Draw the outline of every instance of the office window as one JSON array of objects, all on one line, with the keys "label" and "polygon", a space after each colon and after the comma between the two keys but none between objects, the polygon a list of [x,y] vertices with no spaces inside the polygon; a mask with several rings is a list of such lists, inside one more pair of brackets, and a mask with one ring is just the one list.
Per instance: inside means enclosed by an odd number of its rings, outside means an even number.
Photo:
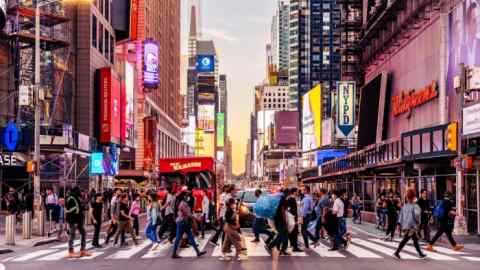
[{"label": "office window", "polygon": [[110,22],[110,0],[105,0],[104,16],[108,22],[109,20]]},{"label": "office window", "polygon": [[114,38],[111,34],[110,36],[110,62],[113,63],[114,63],[114,55],[115,51],[114,47],[115,43]]},{"label": "office window", "polygon": [[99,27],[99,35],[98,39],[99,43],[98,44],[98,50],[102,53],[103,53],[104,43],[103,35],[104,31],[103,26],[100,22]]},{"label": "office window", "polygon": [[93,13],[92,15],[92,25],[91,29],[92,33],[91,32],[92,38],[92,47],[97,48],[97,34],[98,36],[97,29],[97,19],[95,15]]},{"label": "office window", "polygon": [[109,57],[109,33],[107,29],[105,27],[104,32],[104,51],[103,53],[105,58],[108,59]]}]

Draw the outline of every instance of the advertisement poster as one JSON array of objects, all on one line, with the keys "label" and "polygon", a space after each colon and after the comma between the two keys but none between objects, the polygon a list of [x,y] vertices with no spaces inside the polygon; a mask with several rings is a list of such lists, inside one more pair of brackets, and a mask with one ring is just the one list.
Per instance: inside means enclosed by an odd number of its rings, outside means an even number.
[{"label": "advertisement poster", "polygon": [[119,144],[121,139],[121,126],[122,120],[121,107],[121,83],[116,75],[111,68],[104,68],[97,71],[100,76],[100,103],[100,124],[101,124],[99,137],[101,143],[105,144],[112,143]]},{"label": "advertisement poster", "polygon": [[198,107],[198,111],[197,122],[198,120],[197,128],[198,128],[207,132],[213,132],[215,128],[215,105],[199,105]]},{"label": "advertisement poster", "polygon": [[355,82],[345,81],[337,82],[337,127],[339,131],[339,135],[342,137],[349,137],[354,129],[355,125],[355,97],[356,93],[355,88]]},{"label": "advertisement poster", "polygon": [[144,66],[143,80],[145,88],[154,88],[158,87],[159,81],[159,73],[158,52],[159,48],[157,42],[152,40],[145,40],[144,43],[144,60],[143,58]]},{"label": "advertisement poster", "polygon": [[321,87],[322,86],[318,85],[303,96],[302,126],[302,147],[303,151],[308,151],[316,149],[320,147],[322,142],[322,122],[321,113],[322,109],[321,96]]},{"label": "advertisement poster", "polygon": [[275,133],[274,140],[276,144],[281,145],[297,145],[299,137],[298,135],[299,129],[299,115],[297,111],[282,111],[280,112],[276,112],[275,117]]},{"label": "advertisement poster", "polygon": [[134,67],[131,63],[125,62],[125,94],[126,96],[125,101],[126,101],[125,108],[125,137],[126,145],[134,147],[134,133],[135,129],[134,124],[135,120],[134,99]]},{"label": "advertisement poster", "polygon": [[225,117],[224,113],[217,113],[217,147],[224,147],[225,137]]}]

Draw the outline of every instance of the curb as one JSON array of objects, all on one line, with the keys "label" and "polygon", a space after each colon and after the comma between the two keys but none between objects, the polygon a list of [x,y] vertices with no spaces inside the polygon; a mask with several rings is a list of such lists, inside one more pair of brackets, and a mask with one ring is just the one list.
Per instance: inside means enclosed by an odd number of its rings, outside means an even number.
[{"label": "curb", "polygon": [[50,238],[42,240],[37,241],[33,243],[32,247],[36,247],[45,245],[57,242],[59,242],[58,238],[54,237],[56,238]]},{"label": "curb", "polygon": [[14,252],[12,249],[0,249],[0,255],[6,254]]}]

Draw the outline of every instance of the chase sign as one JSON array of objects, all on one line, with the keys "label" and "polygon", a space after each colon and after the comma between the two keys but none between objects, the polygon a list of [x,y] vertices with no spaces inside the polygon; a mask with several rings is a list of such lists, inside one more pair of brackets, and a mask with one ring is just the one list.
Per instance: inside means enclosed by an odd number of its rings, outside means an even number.
[{"label": "chase sign", "polygon": [[20,139],[20,131],[15,123],[11,121],[8,121],[7,126],[3,129],[2,136],[2,143],[6,150],[11,152],[16,150]]},{"label": "chase sign", "polygon": [[197,72],[203,73],[214,72],[215,68],[215,59],[214,55],[198,55],[197,57],[196,66]]}]

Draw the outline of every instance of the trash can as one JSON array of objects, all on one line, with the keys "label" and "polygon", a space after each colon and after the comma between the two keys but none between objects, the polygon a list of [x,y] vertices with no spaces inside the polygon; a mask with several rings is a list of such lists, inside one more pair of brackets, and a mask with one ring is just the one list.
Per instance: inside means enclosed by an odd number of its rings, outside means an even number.
[{"label": "trash can", "polygon": [[9,215],[7,216],[6,217],[6,229],[5,233],[6,235],[5,240],[6,238],[6,243],[4,244],[11,245],[15,245],[16,229],[16,215]]},{"label": "trash can", "polygon": [[23,239],[31,239],[32,237],[32,213],[30,212],[26,212],[24,213],[23,214]]}]

